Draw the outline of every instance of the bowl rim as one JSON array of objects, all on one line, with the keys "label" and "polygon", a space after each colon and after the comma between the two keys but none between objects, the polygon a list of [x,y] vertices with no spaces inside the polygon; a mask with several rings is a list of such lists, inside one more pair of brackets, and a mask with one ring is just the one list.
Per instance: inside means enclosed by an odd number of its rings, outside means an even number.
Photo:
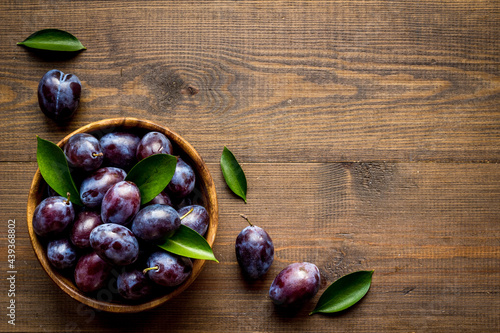
[{"label": "bowl rim", "polygon": [[[122,304],[103,301],[90,297],[78,290],[72,281],[62,274],[49,263],[44,247],[33,229],[32,222],[34,210],[42,197],[41,188],[43,180],[39,168],[37,168],[30,187],[27,206],[27,221],[30,240],[36,256],[44,270],[55,284],[59,286],[64,292],[74,299],[90,307],[107,312],[122,313],[134,313],[152,309],[157,307],[177,296],[189,287],[201,272],[206,260],[193,259],[193,271],[189,278],[166,295],[140,303]],[[205,198],[210,219],[208,229],[205,238],[212,248],[218,226],[218,205],[215,185],[206,164],[191,144],[185,140],[179,135],[168,128],[147,120],[129,117],[109,118],[93,122],[79,128],[67,135],[56,144],[62,148],[71,136],[80,133],[88,133],[113,127],[125,129],[139,128],[151,131],[157,131],[164,134],[194,162],[193,167],[199,179],[204,181],[199,185],[206,191]]]}]

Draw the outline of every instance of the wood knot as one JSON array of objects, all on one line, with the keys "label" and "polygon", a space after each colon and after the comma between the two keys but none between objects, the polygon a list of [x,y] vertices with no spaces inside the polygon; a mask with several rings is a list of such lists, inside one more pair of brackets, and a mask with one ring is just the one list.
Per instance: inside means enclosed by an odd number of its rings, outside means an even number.
[{"label": "wood knot", "polygon": [[190,96],[196,95],[199,91],[198,89],[191,86],[187,86],[186,88],[181,89],[181,93],[184,95],[192,95]]}]

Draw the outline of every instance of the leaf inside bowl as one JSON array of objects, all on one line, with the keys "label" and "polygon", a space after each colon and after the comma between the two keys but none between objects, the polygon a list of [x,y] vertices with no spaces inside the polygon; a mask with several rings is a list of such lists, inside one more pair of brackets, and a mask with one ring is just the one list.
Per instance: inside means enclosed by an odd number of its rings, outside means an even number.
[{"label": "leaf inside bowl", "polygon": [[158,195],[162,191],[163,191],[173,177],[176,168],[177,158],[171,155],[165,154],[155,154],[144,159],[139,162],[130,170],[125,179],[134,183],[138,186],[141,196],[141,204],[144,204],[150,201]]},{"label": "leaf inside bowl", "polygon": [[40,172],[46,183],[61,196],[67,197],[67,193],[70,193],[70,201],[75,204],[82,206],[79,193],[74,182],[70,172],[66,157],[62,149],[52,142],[42,139],[37,136],[37,161]]},{"label": "leaf inside bowl", "polygon": [[169,252],[186,257],[197,259],[210,260],[218,262],[214,255],[212,250],[205,238],[192,229],[182,224],[181,225],[172,236],[169,237],[161,244],[157,246]]}]

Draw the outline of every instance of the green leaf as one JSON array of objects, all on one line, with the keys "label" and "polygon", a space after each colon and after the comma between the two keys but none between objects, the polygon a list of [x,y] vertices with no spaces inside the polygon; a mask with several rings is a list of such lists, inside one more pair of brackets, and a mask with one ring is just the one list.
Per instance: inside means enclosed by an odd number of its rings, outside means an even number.
[{"label": "green leaf", "polygon": [[34,33],[27,38],[22,42],[17,43],[17,45],[22,45],[30,48],[53,51],[77,51],[86,49],[78,39],[74,36],[68,32],[56,29],[45,29]]},{"label": "green leaf", "polygon": [[75,204],[82,206],[79,193],[72,178],[65,155],[61,148],[49,141],[42,139],[37,136],[37,161],[41,175],[48,185],[61,196],[66,197],[68,192],[70,193],[70,201]]},{"label": "green leaf", "polygon": [[180,228],[176,230],[176,231],[173,235],[166,239],[164,243],[157,246],[167,251],[178,255],[195,259],[211,260],[218,263],[218,260],[216,259],[210,246],[207,242],[205,238],[192,229],[186,226],[181,224]]},{"label": "green leaf", "polygon": [[363,298],[370,288],[372,278],[373,270],[371,271],[358,271],[344,276],[339,279],[330,285],[321,296],[314,310],[309,314],[311,315],[317,313],[332,313],[341,311],[346,309],[353,305]]},{"label": "green leaf", "polygon": [[144,159],[137,163],[130,171],[126,177],[125,180],[135,183],[139,188],[141,196],[141,204],[144,204],[150,201],[162,191],[163,191],[173,177],[176,168],[177,158],[171,155],[165,154],[155,154]]},{"label": "green leaf", "polygon": [[221,158],[220,163],[223,175],[226,182],[229,187],[234,193],[240,197],[246,202],[247,184],[245,175],[241,167],[232,153],[227,147],[224,147]]}]

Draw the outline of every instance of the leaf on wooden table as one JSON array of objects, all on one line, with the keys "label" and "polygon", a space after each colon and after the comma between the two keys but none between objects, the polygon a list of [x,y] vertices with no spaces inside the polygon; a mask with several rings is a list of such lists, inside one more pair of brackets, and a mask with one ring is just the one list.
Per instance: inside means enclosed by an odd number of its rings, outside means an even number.
[{"label": "leaf on wooden table", "polygon": [[67,197],[67,193],[70,193],[70,201],[75,204],[82,206],[83,205],[80,199],[80,196],[70,172],[66,157],[62,149],[52,142],[42,139],[37,136],[37,161],[40,172],[43,178],[48,185],[61,196]]},{"label": "leaf on wooden table", "polygon": [[359,271],[345,275],[330,285],[321,296],[314,310],[309,314],[311,315],[317,313],[332,313],[341,311],[346,309],[353,305],[363,298],[370,288],[373,272],[373,271]]},{"label": "leaf on wooden table", "polygon": [[18,42],[17,45],[25,46],[31,48],[52,51],[64,51],[71,52],[78,51],[86,49],[78,39],[73,35],[65,31],[57,29],[46,29],[35,32],[31,35],[22,42]]},{"label": "leaf on wooden table", "polygon": [[230,189],[237,195],[243,199],[246,204],[247,183],[245,175],[241,167],[232,153],[227,147],[224,147],[221,158],[220,163],[223,175],[226,182]]}]

